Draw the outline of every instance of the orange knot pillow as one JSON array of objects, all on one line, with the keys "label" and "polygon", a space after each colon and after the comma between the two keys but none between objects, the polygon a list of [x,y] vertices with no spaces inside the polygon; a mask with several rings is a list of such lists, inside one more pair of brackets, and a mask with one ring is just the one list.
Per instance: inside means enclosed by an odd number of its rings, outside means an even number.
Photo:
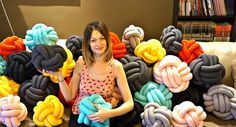
[{"label": "orange knot pillow", "polygon": [[203,124],[205,119],[207,115],[204,111],[202,107],[200,106],[195,106],[192,102],[188,101],[185,101],[180,104],[175,106],[173,109],[172,113],[173,121],[173,126],[178,127],[185,127],[183,126],[190,127],[203,127]]},{"label": "orange knot pillow", "polygon": [[181,61],[179,58],[173,55],[167,55],[159,62],[155,64],[153,69],[154,71],[153,73],[155,81],[159,83],[164,83],[168,88],[171,92],[176,93],[186,90],[188,88],[190,80],[192,79],[192,74],[190,69],[186,63]]},{"label": "orange knot pillow", "polygon": [[179,50],[181,50],[182,46],[181,42],[182,40],[182,32],[178,29],[177,29],[173,26],[171,25],[169,26],[164,29],[163,28],[162,34],[160,38],[160,40],[162,44],[162,45],[166,50],[168,54],[178,54]]},{"label": "orange knot pillow", "polygon": [[19,52],[25,50],[26,50],[25,44],[23,43],[23,39],[16,36],[10,36],[12,37],[8,37],[1,42],[0,45],[0,55],[2,55],[5,60],[8,60],[8,56],[12,54],[13,53]]},{"label": "orange knot pillow", "polygon": [[129,27],[124,30],[122,38],[122,42],[125,43],[127,49],[129,53],[133,54],[135,47],[139,44],[140,44],[144,37],[144,32],[142,28],[141,27],[137,27],[133,25],[130,25]]},{"label": "orange knot pillow", "polygon": [[143,59],[146,63],[151,64],[158,61],[162,60],[166,54],[166,52],[164,48],[162,46],[159,40],[153,39],[151,39],[146,42],[141,42],[143,43],[138,44],[134,51],[134,54],[139,57],[143,58]]},{"label": "orange knot pillow", "polygon": [[197,44],[195,40],[182,40],[182,45],[183,45],[181,50],[179,51],[178,55],[180,59],[188,64],[190,64],[193,60],[198,58],[203,52],[203,51],[200,45],[198,43]]},{"label": "orange knot pillow", "polygon": [[22,121],[26,119],[28,112],[26,106],[22,103],[20,101],[20,97],[18,96],[8,95],[10,96],[0,98],[0,123],[2,123],[8,127],[16,127],[20,126]]},{"label": "orange knot pillow", "polygon": [[[74,62],[73,56],[70,50],[66,48],[64,48],[65,51],[67,55],[67,59],[64,61],[62,68],[60,68],[62,73],[63,77],[70,77],[73,71],[75,64],[75,60]],[[58,83],[58,77],[52,74],[46,73],[48,72],[43,72],[43,75],[49,77],[50,77],[51,81],[55,83]]]},{"label": "orange knot pillow", "polygon": [[113,57],[117,59],[119,59],[125,56],[127,53],[126,47],[124,43],[122,43],[118,36],[118,35],[113,32],[109,32],[110,37],[112,45],[112,49]]},{"label": "orange knot pillow", "polygon": [[7,96],[11,94],[13,95],[17,95],[18,90],[20,85],[15,82],[7,77],[5,76],[0,76],[0,98],[3,97]]},{"label": "orange knot pillow", "polygon": [[77,60],[79,57],[80,56],[82,56],[82,47],[83,37],[74,35],[70,36],[66,41],[66,47],[71,51],[73,55],[73,58],[76,62]]},{"label": "orange knot pillow", "polygon": [[52,95],[48,95],[45,99],[44,101],[39,101],[36,106],[35,106],[33,111],[34,111],[33,119],[34,123],[38,126],[44,126],[48,127],[57,126],[63,123],[62,122],[62,121],[64,113],[64,107],[63,105],[56,96]]}]

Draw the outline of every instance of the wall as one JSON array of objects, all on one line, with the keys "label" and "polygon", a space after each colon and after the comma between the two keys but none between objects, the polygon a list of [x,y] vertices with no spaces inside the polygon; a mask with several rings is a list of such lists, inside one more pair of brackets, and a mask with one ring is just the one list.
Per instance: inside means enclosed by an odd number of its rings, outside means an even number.
[{"label": "wall", "polygon": [[[112,31],[116,33],[121,37],[124,30],[127,27],[131,24],[142,27],[145,33],[145,39],[155,38],[159,38],[161,34],[161,30],[172,23],[172,18],[173,0],[3,0],[6,9],[16,35],[23,38],[26,34],[26,30],[30,29],[37,23],[43,23],[48,26],[52,26],[58,34],[59,38],[67,38],[71,35],[83,35],[83,30],[86,24],[92,21],[96,20],[100,20],[104,22],[108,27]],[[8,27],[0,25],[0,31],[4,27]]]}]

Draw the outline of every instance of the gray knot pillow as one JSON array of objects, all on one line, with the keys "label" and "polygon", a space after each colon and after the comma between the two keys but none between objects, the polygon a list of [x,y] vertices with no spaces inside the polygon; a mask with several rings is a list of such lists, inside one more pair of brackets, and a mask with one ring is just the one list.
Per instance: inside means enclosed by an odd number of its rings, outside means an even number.
[{"label": "gray knot pillow", "polygon": [[38,45],[36,46],[35,46],[32,52],[32,62],[36,68],[40,70],[43,69],[51,71],[56,71],[63,66],[64,61],[67,59],[67,55],[63,47],[62,47],[58,45],[54,45],[50,46],[46,45]]},{"label": "gray knot pillow", "polygon": [[204,102],[204,103],[206,106],[206,110],[209,112],[211,112],[216,116],[221,119],[225,120],[229,120],[234,119],[236,120],[236,91],[234,88],[227,86],[223,84],[219,84],[221,85],[216,85],[211,87],[208,91],[207,93],[203,94]]}]

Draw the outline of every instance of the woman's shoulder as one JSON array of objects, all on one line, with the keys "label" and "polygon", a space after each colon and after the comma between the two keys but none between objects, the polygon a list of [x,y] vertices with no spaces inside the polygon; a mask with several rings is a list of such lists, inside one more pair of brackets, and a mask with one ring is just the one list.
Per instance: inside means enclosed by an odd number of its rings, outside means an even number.
[{"label": "woman's shoulder", "polygon": [[80,56],[76,62],[77,65],[82,65],[80,66],[84,65],[85,61],[84,63],[83,56]]},{"label": "woman's shoulder", "polygon": [[115,59],[112,60],[114,70],[116,71],[118,69],[123,69],[123,66],[121,62]]}]

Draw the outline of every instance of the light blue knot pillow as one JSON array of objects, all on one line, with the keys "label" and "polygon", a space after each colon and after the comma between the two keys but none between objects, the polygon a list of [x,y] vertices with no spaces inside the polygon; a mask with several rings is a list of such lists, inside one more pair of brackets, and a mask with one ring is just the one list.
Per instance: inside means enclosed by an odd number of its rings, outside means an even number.
[{"label": "light blue knot pillow", "polygon": [[32,29],[31,30],[27,30],[26,33],[24,44],[31,50],[35,47],[35,45],[41,44],[48,45],[55,45],[58,40],[58,37],[56,32],[53,27],[47,27],[45,24],[39,23],[35,25],[34,25]]},{"label": "light blue knot pillow", "polygon": [[95,103],[103,107],[104,108],[111,109],[112,107],[112,105],[104,100],[102,96],[98,94],[94,94],[88,97],[84,97],[81,101],[79,105],[80,111],[80,112],[77,122],[79,123],[83,123],[89,126],[94,127],[109,127],[110,124],[109,119],[105,120],[103,123],[99,122],[96,122],[89,120],[88,115],[94,114],[94,113],[98,112],[98,109],[94,106],[94,102]]}]

